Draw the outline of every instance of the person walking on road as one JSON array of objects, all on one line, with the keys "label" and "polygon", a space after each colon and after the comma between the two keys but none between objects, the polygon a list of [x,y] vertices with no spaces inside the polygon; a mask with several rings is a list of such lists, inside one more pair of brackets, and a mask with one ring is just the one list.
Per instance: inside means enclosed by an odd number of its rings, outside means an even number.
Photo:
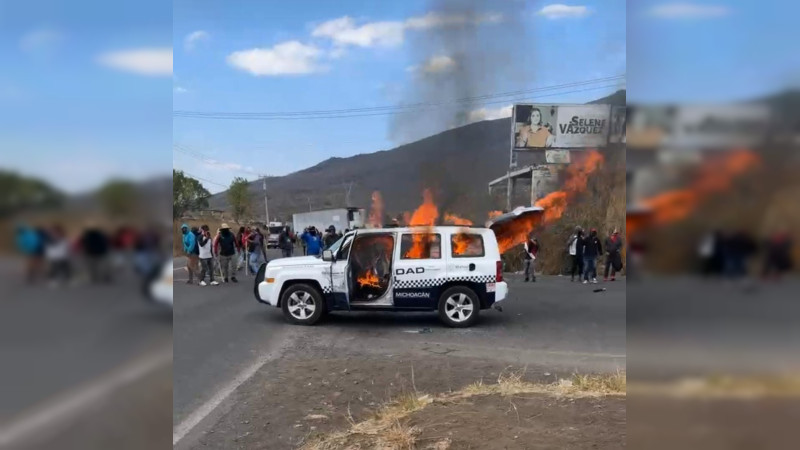
[{"label": "person walking on road", "polygon": [[315,227],[312,226],[300,236],[301,240],[305,243],[306,247],[306,254],[316,256],[321,254],[322,248],[322,242],[320,236],[319,236]]},{"label": "person walking on road", "polygon": [[198,244],[199,248],[199,258],[201,270],[200,273],[200,286],[206,286],[205,278],[207,272],[209,277],[209,284],[215,286],[219,284],[214,278],[213,244],[208,225],[203,225],[201,228],[201,233]]},{"label": "person walking on road", "polygon": [[257,227],[255,230],[248,235],[247,241],[249,256],[248,266],[252,275],[257,273],[261,263],[261,256],[263,252],[263,245],[264,243],[263,236]]},{"label": "person walking on road", "polygon": [[524,264],[525,282],[531,281],[536,282],[535,269],[535,261],[537,257],[539,249],[539,244],[537,239],[530,235],[524,244],[525,255],[524,253]]},{"label": "person walking on road", "polygon": [[16,241],[18,249],[22,252],[26,259],[25,275],[27,283],[32,283],[38,278],[41,273],[43,264],[45,247],[43,236],[35,228],[23,225],[18,225],[16,232]]},{"label": "person walking on road", "polygon": [[197,265],[199,257],[199,250],[195,253],[197,247],[196,236],[186,223],[181,226],[181,230],[183,237],[183,250],[187,258],[187,269],[189,274],[189,278],[186,284],[192,284],[194,281],[195,272],[197,271]]},{"label": "person walking on road", "polygon": [[223,278],[223,282],[228,283],[230,281],[235,283],[238,282],[236,275],[236,261],[237,239],[226,223],[222,223],[220,227],[220,232],[214,244],[214,253],[218,255],[221,270]]},{"label": "person walking on road", "polygon": [[583,283],[586,284],[589,282],[589,275],[592,274],[592,283],[597,283],[597,273],[596,262],[597,258],[602,252],[602,246],[599,238],[598,238],[596,229],[592,228],[588,237],[582,241],[582,250],[584,264]]},{"label": "person walking on road", "polygon": [[623,243],[618,230],[616,227],[605,241],[605,247],[606,253],[604,273],[604,281],[609,281],[609,269],[611,273],[610,281],[615,281],[616,272],[622,270],[622,259],[621,252],[623,247]]},{"label": "person walking on road", "polygon": [[70,243],[66,236],[64,229],[59,225],[55,225],[50,230],[45,247],[45,255],[48,262],[48,276],[53,286],[57,286],[60,283],[67,284],[70,280],[71,275],[70,254]]},{"label": "person walking on road", "polygon": [[284,257],[291,257],[293,250],[293,238],[291,235],[290,229],[287,225],[281,232],[278,239],[279,243],[279,247],[281,248],[283,258]]},{"label": "person walking on road", "polygon": [[571,260],[571,282],[574,282],[575,276],[577,273],[579,282],[583,273],[583,258],[582,251],[583,231],[580,226],[576,226],[574,232],[567,241],[568,250]]}]

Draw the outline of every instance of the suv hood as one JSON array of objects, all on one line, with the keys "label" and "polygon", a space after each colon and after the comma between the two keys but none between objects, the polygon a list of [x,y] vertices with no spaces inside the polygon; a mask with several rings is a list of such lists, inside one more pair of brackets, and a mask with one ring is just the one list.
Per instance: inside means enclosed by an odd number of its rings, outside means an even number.
[{"label": "suv hood", "polygon": [[270,261],[267,266],[268,269],[291,267],[306,266],[310,265],[317,266],[328,266],[330,263],[321,259],[321,258],[313,256],[301,256],[299,257],[292,257],[275,259]]}]

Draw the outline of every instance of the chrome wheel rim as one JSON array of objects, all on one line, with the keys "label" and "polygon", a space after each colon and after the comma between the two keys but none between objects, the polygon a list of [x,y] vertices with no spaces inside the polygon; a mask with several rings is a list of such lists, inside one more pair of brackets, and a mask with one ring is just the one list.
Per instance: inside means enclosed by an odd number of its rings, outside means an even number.
[{"label": "chrome wheel rim", "polygon": [[291,294],[288,300],[288,310],[293,317],[300,320],[307,320],[312,316],[316,309],[316,305],[313,296],[305,291],[298,291]]},{"label": "chrome wheel rim", "polygon": [[463,322],[467,320],[473,315],[474,305],[471,299],[466,294],[458,293],[451,296],[446,300],[445,307],[445,313],[453,322]]}]

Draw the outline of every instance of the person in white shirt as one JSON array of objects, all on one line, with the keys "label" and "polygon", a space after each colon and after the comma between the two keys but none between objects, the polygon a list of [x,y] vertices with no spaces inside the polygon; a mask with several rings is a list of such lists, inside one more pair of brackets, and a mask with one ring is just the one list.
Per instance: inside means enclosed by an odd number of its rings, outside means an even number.
[{"label": "person in white shirt", "polygon": [[583,231],[580,226],[576,226],[574,232],[567,241],[568,250],[571,260],[571,281],[573,281],[576,274],[579,276],[579,282],[583,271],[583,260],[581,252],[582,251],[581,244],[583,237]]},{"label": "person in white shirt", "polygon": [[68,283],[71,277],[70,254],[69,243],[61,226],[57,225],[50,230],[47,236],[47,240],[45,244],[45,256],[49,269],[49,276],[51,283],[55,284],[59,282]]},{"label": "person in white shirt", "polygon": [[528,282],[529,280],[534,282],[536,281],[534,264],[539,250],[539,245],[538,241],[535,237],[531,236],[525,241],[524,245],[525,255],[524,254],[525,262],[525,281]]},{"label": "person in white shirt", "polygon": [[199,248],[199,256],[201,268],[200,279],[200,286],[206,286],[205,277],[208,272],[210,284],[214,286],[219,284],[214,278],[213,250],[212,252],[213,244],[208,225],[203,225],[201,228],[201,235],[198,242]]}]

